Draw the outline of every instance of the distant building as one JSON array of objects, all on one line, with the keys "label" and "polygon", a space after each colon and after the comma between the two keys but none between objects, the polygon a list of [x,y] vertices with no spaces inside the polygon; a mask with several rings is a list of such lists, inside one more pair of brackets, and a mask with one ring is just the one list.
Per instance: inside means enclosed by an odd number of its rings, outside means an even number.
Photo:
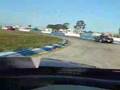
[{"label": "distant building", "polygon": [[2,29],[3,30],[7,30],[7,27],[6,26],[2,26],[1,30]]},{"label": "distant building", "polygon": [[3,25],[2,30],[9,31],[15,31],[15,28],[12,26],[4,26]]},{"label": "distant building", "polygon": [[65,36],[74,37],[80,37],[80,34],[78,34],[72,31],[69,31],[65,33]]},{"label": "distant building", "polygon": [[78,34],[82,34],[85,30],[80,28],[81,27],[76,27],[74,30],[74,32]]},{"label": "distant building", "polygon": [[16,27],[18,31],[29,32],[32,30],[32,27],[26,26],[27,27],[21,26],[16,25],[15,27]]},{"label": "distant building", "polygon": [[66,33],[68,30],[66,29],[59,29],[60,32]]},{"label": "distant building", "polygon": [[30,32],[31,30],[31,28],[27,28],[29,27],[25,28],[27,27],[21,27],[17,30],[25,32]]},{"label": "distant building", "polygon": [[48,34],[52,33],[53,30],[51,28],[47,28],[40,31],[43,33],[47,33]]}]

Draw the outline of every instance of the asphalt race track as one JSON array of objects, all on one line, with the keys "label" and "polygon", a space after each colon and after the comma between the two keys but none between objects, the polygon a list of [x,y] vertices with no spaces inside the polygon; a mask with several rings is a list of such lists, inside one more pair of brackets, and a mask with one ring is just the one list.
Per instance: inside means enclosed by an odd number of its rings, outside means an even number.
[{"label": "asphalt race track", "polygon": [[63,49],[48,53],[49,54],[45,54],[41,56],[35,57],[33,59],[35,64],[38,64],[40,61],[40,59],[45,58],[49,58],[58,59],[66,61],[70,61],[79,63],[84,64],[91,65],[101,68],[112,68],[117,69],[115,68],[119,69],[120,67],[120,45],[111,44],[107,44],[99,43],[92,41],[87,41],[74,38],[66,38],[70,41],[70,45],[66,47]]}]

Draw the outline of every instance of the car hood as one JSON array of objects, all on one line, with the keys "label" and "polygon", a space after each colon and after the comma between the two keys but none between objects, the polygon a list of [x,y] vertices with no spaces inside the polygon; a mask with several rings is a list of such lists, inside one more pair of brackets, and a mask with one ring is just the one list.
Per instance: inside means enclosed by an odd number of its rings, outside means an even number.
[{"label": "car hood", "polygon": [[[0,68],[36,68],[35,64],[32,59],[33,58],[27,57],[4,57],[0,58]],[[77,68],[81,67],[88,68],[95,68],[97,67],[85,64],[81,64],[76,62],[72,62],[68,60],[62,60],[50,58],[43,58],[39,61],[41,62],[34,61],[39,65],[38,68],[41,67],[60,67],[73,68]]]},{"label": "car hood", "polygon": [[83,64],[75,62],[74,62],[67,60],[62,60],[50,58],[42,58],[40,62],[39,67],[60,67],[73,68],[77,68],[82,67],[86,68],[84,67],[89,68],[95,68],[95,66],[87,65],[88,64]]}]

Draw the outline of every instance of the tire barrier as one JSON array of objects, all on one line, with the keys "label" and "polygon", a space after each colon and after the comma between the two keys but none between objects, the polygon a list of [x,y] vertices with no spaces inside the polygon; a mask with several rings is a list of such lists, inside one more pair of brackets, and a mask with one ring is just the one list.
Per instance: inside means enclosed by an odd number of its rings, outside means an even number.
[{"label": "tire barrier", "polygon": [[50,52],[58,48],[62,48],[66,46],[68,44],[68,40],[63,39],[62,42],[56,44],[48,45],[45,46],[41,48],[27,49],[28,48],[24,49],[18,50],[14,52],[2,52],[0,53],[0,57],[29,57],[34,55],[41,54],[46,52]]}]

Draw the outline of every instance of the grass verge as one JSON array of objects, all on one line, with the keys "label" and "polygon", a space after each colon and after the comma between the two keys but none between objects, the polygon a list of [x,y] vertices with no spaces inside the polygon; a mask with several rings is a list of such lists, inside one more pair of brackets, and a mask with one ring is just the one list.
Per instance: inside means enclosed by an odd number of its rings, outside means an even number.
[{"label": "grass verge", "polygon": [[17,32],[19,31],[15,32],[5,31],[0,31],[0,52],[4,51],[17,50],[25,48],[39,48],[49,44],[52,44],[57,43],[61,41],[61,39],[54,37],[46,35],[40,34],[41,33],[26,32]]}]

